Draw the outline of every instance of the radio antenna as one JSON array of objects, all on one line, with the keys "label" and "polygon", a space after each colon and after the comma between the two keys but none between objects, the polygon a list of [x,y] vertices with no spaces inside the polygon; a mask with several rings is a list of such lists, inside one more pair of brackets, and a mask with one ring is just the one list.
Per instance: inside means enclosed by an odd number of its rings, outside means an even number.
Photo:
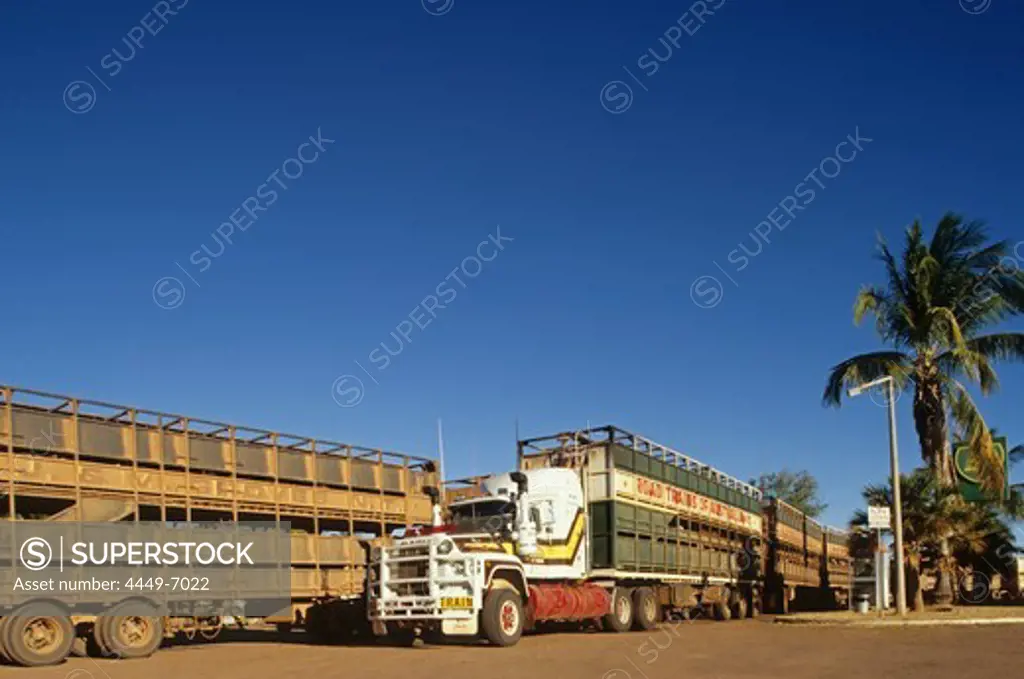
[{"label": "radio antenna", "polygon": [[441,500],[444,501],[445,495],[445,476],[444,453],[443,427],[441,418],[438,418],[437,425],[438,446],[439,464],[439,471],[440,477],[439,484]]}]

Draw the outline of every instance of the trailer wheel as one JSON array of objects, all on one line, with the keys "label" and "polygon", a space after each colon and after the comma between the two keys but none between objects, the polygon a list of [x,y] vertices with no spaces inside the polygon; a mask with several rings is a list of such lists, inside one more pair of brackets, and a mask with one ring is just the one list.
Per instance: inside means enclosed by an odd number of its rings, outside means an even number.
[{"label": "trailer wheel", "polygon": [[522,602],[518,594],[513,590],[503,589],[489,591],[485,598],[482,613],[481,626],[485,636],[491,644],[498,646],[512,646],[518,642],[522,634],[524,626],[524,612]]},{"label": "trailer wheel", "polygon": [[653,629],[657,626],[659,619],[659,608],[657,600],[652,589],[648,587],[641,587],[634,590],[632,597],[632,602],[634,611],[633,616],[633,628],[637,630],[649,630]]},{"label": "trailer wheel", "polygon": [[152,655],[159,647],[162,642],[164,629],[163,620],[151,606],[137,601],[117,608],[110,614],[97,621],[97,641],[105,650],[108,656],[126,659],[146,658]]},{"label": "trailer wheel", "polygon": [[633,604],[632,591],[628,588],[617,588],[613,591],[611,605],[611,611],[602,618],[604,628],[614,632],[624,632],[629,630],[633,619]]},{"label": "trailer wheel", "polygon": [[0,644],[11,662],[27,667],[37,667],[59,663],[67,657],[74,639],[74,629],[69,619],[55,606],[48,604],[35,604],[4,619]]}]

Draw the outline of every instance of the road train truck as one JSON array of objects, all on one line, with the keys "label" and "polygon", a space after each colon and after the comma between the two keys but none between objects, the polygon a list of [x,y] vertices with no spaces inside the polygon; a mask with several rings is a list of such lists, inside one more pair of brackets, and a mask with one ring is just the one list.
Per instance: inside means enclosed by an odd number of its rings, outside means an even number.
[{"label": "road train truck", "polygon": [[519,441],[517,470],[476,479],[464,498],[449,503],[446,519],[372,551],[369,572],[368,611],[375,633],[408,639],[418,636],[482,637],[497,646],[515,645],[523,632],[553,623],[596,625],[610,631],[650,629],[669,617],[705,614],[720,620],[757,615],[762,605],[762,493],[756,488],[647,438],[611,426]]}]

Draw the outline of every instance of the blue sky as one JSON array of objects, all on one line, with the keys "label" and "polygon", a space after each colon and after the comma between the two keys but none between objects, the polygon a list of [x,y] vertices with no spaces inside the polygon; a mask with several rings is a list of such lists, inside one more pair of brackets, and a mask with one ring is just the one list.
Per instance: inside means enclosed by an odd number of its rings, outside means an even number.
[{"label": "blue sky", "polygon": [[[865,398],[834,412],[819,405],[827,369],[850,354],[879,347],[870,327],[853,328],[850,308],[859,285],[882,280],[872,255],[877,231],[896,241],[915,216],[932,225],[946,209],[986,219],[997,237],[1022,240],[1021,33],[1024,7],[1009,0],[782,2],[497,3],[396,0],[374,3],[111,2],[82,4],[42,0],[2,10],[0,53],[5,61],[0,218],[6,252],[1,382],[422,454],[434,453],[436,418],[444,418],[449,471],[462,475],[506,469],[514,460],[515,421],[525,437],[614,421],[743,478],[784,467],[811,470],[821,481],[831,523],[845,523],[864,483],[886,476],[885,411]],[[1003,390],[983,403],[985,416],[1017,442],[1024,441],[1024,368],[1002,367]],[[918,460],[907,397],[898,420],[906,468]],[[849,135],[870,140],[838,148]]]}]

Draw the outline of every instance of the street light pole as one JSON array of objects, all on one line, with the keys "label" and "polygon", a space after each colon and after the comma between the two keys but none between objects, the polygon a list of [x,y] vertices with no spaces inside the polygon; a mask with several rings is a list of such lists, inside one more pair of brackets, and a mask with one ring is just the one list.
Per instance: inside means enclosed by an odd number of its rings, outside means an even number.
[{"label": "street light pole", "polygon": [[907,612],[905,567],[904,566],[903,531],[901,492],[901,482],[899,470],[897,432],[896,434],[895,389],[894,378],[888,377],[888,405],[891,471],[893,482],[893,500],[896,529],[895,534],[895,549],[897,556],[897,609],[900,616],[905,616]]},{"label": "street light pole", "polygon": [[905,616],[907,612],[905,567],[904,563],[902,507],[901,496],[901,482],[899,469],[895,403],[896,402],[895,381],[892,376],[887,376],[863,385],[850,389],[849,396],[854,397],[875,386],[886,385],[888,400],[888,414],[890,453],[890,463],[893,488],[893,512],[895,519],[894,535],[895,543],[897,578],[897,609],[900,616]]}]

